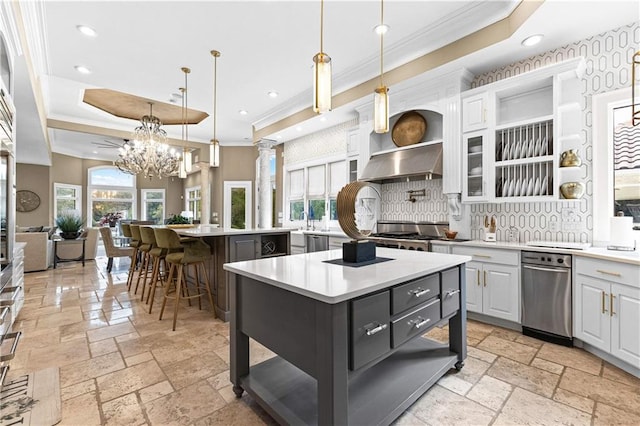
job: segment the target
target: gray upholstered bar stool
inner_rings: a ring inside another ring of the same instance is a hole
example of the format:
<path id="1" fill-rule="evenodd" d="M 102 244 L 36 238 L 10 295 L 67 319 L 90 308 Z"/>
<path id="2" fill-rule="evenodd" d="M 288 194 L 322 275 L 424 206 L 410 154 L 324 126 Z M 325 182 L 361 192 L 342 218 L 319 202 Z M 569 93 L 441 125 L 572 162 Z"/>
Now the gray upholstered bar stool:
<path id="1" fill-rule="evenodd" d="M 208 277 L 204 263 L 211 258 L 211 247 L 199 239 L 183 239 L 173 230 L 169 228 L 155 228 L 156 240 L 159 246 L 171 250 L 176 250 L 182 247 L 185 251 L 168 253 L 165 258 L 166 262 L 170 265 L 169 272 L 164 287 L 163 301 L 159 318 L 162 319 L 167 299 L 175 300 L 174 309 L 173 328 L 175 332 L 179 304 L 181 298 L 191 299 L 198 298 L 198 305 L 201 310 L 201 299 L 203 295 L 202 289 L 208 296 L 210 305 L 215 319 L 215 310 Z M 186 269 L 191 265 L 194 269 L 195 287 L 197 294 L 189 295 L 187 288 Z M 172 284 L 174 287 L 173 296 L 170 296 Z M 201 273 L 204 277 L 204 283 L 200 278 Z"/>
<path id="2" fill-rule="evenodd" d="M 122 233 L 124 237 L 129 238 L 129 247 L 133 248 L 132 258 L 128 274 L 127 283 L 127 290 L 130 290 L 133 279 L 133 275 L 136 267 L 138 252 L 138 248 L 141 243 L 139 239 L 134 239 L 131 229 L 131 225 L 127 223 L 122 223 L 121 225 Z"/>

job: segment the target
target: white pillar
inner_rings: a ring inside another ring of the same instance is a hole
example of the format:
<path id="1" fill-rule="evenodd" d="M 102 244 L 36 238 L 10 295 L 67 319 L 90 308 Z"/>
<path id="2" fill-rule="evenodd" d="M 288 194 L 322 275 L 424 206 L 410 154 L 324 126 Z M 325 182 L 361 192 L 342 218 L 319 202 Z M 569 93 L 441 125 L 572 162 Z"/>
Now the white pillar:
<path id="1" fill-rule="evenodd" d="M 210 170 L 208 162 L 199 162 L 200 166 L 201 191 L 201 224 L 210 224 L 211 208 L 211 186 L 209 176 L 210 178 Z"/>
<path id="2" fill-rule="evenodd" d="M 259 179 L 258 183 L 259 195 L 258 205 L 259 215 L 258 227 L 262 229 L 268 229 L 272 228 L 272 201 L 270 171 L 271 148 L 275 145 L 275 141 L 263 139 L 257 143 L 259 154 Z"/>

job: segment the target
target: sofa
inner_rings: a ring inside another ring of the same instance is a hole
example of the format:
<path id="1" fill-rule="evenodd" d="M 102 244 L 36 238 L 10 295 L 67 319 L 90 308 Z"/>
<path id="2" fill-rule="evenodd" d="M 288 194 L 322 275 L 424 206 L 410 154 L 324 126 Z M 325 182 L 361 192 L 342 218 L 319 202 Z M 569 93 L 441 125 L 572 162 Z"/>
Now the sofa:
<path id="1" fill-rule="evenodd" d="M 29 272 L 46 270 L 53 265 L 53 243 L 50 238 L 52 233 L 48 231 L 43 231 L 37 232 L 37 227 L 25 227 L 18 229 L 15 235 L 16 242 L 22 242 L 27 243 L 24 252 L 24 271 Z M 87 238 L 85 244 L 85 260 L 94 260 L 97 254 L 98 236 L 98 228 L 87 228 L 82 234 Z M 70 259 L 79 257 L 81 254 L 81 244 L 74 244 L 72 245 L 60 245 L 58 248 L 58 256 L 63 259 Z"/>

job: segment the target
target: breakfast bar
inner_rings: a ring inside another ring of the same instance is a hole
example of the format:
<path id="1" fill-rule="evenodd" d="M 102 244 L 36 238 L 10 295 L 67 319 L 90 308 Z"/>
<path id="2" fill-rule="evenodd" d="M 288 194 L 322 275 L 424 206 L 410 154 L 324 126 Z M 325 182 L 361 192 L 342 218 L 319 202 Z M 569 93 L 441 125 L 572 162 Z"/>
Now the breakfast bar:
<path id="1" fill-rule="evenodd" d="M 378 248 L 376 261 L 363 264 L 350 264 L 342 262 L 342 251 L 335 250 L 224 264 L 231 277 L 229 281 L 231 362 L 230 376 L 237 397 L 246 391 L 280 424 L 389 424 L 414 402 L 451 368 L 462 369 L 466 355 L 465 267 L 461 266 L 472 258 L 465 256 Z M 249 366 L 249 337 L 275 352 L 277 356 L 254 366 Z M 449 344 L 445 345 L 422 337 L 430 328 L 449 324 Z"/>

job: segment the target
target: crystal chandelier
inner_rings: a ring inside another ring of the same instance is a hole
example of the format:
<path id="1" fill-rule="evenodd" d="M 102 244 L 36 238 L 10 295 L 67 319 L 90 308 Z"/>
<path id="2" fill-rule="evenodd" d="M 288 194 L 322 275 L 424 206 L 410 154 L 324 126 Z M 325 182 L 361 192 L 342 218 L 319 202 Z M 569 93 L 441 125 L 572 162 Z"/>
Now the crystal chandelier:
<path id="1" fill-rule="evenodd" d="M 123 172 L 134 175 L 141 174 L 150 179 L 155 177 L 160 178 L 177 174 L 180 162 L 180 155 L 166 143 L 167 133 L 161 128 L 162 124 L 160 120 L 152 114 L 153 103 L 149 101 L 150 113 L 140 119 L 141 125 L 133 131 L 133 142 L 125 141 L 124 145 L 119 149 L 119 157 L 114 164 Z"/>

